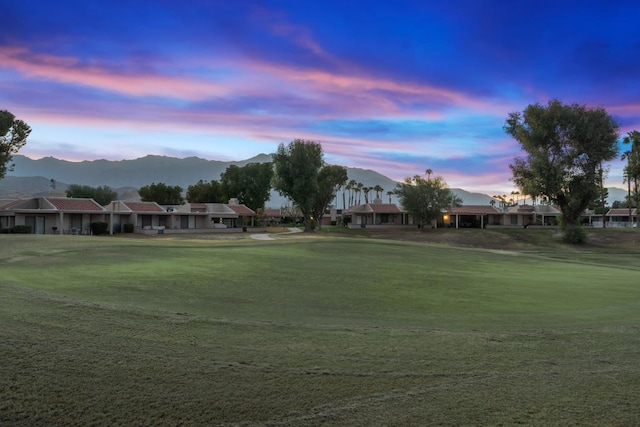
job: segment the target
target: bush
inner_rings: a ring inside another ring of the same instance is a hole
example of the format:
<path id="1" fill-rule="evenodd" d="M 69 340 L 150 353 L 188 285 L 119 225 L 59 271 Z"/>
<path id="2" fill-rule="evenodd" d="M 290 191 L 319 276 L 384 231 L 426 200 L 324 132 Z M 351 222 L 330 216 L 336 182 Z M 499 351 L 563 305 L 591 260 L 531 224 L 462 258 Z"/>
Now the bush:
<path id="1" fill-rule="evenodd" d="M 125 233 L 132 233 L 134 230 L 134 225 L 131 223 L 125 223 L 123 227 Z"/>
<path id="2" fill-rule="evenodd" d="M 562 240 L 567 243 L 574 244 L 583 244 L 587 242 L 587 237 L 585 232 L 583 228 L 579 226 L 572 227 L 564 227 L 563 233 Z"/>
<path id="3" fill-rule="evenodd" d="M 108 223 L 106 222 L 95 222 L 91 223 L 91 230 L 93 235 L 99 235 L 104 234 L 107 232 L 108 228 Z"/>
<path id="4" fill-rule="evenodd" d="M 25 225 L 15 225 L 10 231 L 10 233 L 21 234 L 31 234 L 32 232 L 31 226 Z"/>

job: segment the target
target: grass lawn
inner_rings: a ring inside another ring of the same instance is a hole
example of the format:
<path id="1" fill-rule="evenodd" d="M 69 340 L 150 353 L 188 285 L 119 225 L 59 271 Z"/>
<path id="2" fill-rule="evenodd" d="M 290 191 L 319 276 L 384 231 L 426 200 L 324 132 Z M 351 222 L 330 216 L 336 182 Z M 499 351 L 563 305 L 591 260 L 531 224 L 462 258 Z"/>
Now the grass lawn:
<path id="1" fill-rule="evenodd" d="M 389 239 L 370 239 L 360 230 L 354 238 L 325 231 L 314 235 L 285 235 L 269 241 L 183 237 L 132 238 L 115 237 L 0 235 L 0 425 L 400 425 L 640 425 L 640 249 L 608 247 L 577 248 L 558 244 L 542 245 L 533 237 L 528 244 L 476 248 Z"/>

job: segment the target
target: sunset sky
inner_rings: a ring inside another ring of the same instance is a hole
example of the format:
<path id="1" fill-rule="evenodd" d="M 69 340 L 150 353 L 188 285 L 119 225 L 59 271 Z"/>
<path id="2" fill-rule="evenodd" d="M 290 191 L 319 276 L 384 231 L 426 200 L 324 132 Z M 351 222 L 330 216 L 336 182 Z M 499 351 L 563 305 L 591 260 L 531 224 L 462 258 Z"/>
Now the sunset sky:
<path id="1" fill-rule="evenodd" d="M 621 136 L 640 126 L 640 1 L 485 1 L 479 0 L 425 1 L 230 1 L 0 0 L 0 109 L 9 110 L 34 129 L 21 154 L 34 158 L 49 156 L 70 160 L 132 159 L 151 154 L 219 160 L 243 160 L 261 153 L 274 153 L 278 145 L 299 138 L 321 142 L 327 163 L 375 170 L 397 181 L 431 169 L 451 186 L 493 194 L 513 191 L 509 166 L 520 146 L 502 130 L 507 114 L 537 102 L 544 104 L 551 98 L 605 108 L 619 121 Z M 622 163 L 613 161 L 607 185 L 622 187 Z"/>

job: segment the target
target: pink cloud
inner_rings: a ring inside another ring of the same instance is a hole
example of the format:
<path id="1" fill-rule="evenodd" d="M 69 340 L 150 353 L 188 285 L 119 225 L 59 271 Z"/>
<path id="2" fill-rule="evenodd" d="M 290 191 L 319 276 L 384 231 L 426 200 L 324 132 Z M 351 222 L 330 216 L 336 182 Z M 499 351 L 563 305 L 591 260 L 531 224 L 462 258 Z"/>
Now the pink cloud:
<path id="1" fill-rule="evenodd" d="M 175 98 L 197 100 L 212 96 L 225 95 L 229 93 L 226 85 L 194 78 L 182 78 L 156 74 L 132 75 L 120 73 L 95 65 L 85 65 L 75 58 L 54 56 L 34 53 L 22 48 L 16 48 L 0 47 L 0 66 L 4 68 L 11 68 L 29 78 L 42 78 L 63 83 L 86 86 L 133 96 L 165 96 Z"/>

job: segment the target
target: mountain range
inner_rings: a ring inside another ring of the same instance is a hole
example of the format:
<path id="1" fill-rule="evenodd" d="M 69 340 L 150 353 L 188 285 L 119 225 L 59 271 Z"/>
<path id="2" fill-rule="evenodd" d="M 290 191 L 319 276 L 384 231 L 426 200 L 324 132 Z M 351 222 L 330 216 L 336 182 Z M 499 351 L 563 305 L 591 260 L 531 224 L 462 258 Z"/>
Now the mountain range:
<path id="1" fill-rule="evenodd" d="M 108 186 L 118 192 L 119 200 L 140 200 L 137 191 L 140 187 L 154 183 L 162 183 L 172 186 L 178 185 L 186 191 L 187 187 L 201 180 L 205 181 L 218 180 L 229 165 L 241 167 L 249 163 L 259 163 L 272 161 L 272 156 L 268 154 L 260 154 L 246 160 L 231 162 L 204 159 L 196 157 L 180 158 L 152 155 L 132 160 L 111 161 L 101 160 L 74 162 L 47 157 L 36 160 L 20 155 L 13 155 L 14 170 L 8 173 L 6 177 L 0 181 L 0 199 L 38 197 L 61 193 L 71 184 L 87 185 L 93 187 Z M 388 192 L 396 188 L 397 182 L 372 170 L 356 168 L 347 168 L 348 179 L 363 183 L 367 188 L 379 185 L 384 189 L 382 202 L 388 202 Z M 462 199 L 464 205 L 488 205 L 493 198 L 485 194 L 468 192 L 458 188 L 452 188 L 453 193 Z M 288 201 L 273 190 L 270 200 L 266 202 L 267 207 L 279 207 L 285 205 Z M 609 190 L 609 201 L 624 200 L 627 191 L 612 186 Z M 392 194 L 391 201 L 397 204 L 397 199 Z"/>

